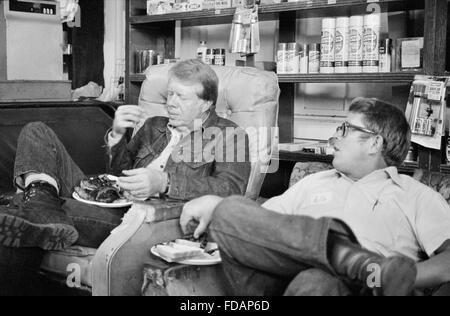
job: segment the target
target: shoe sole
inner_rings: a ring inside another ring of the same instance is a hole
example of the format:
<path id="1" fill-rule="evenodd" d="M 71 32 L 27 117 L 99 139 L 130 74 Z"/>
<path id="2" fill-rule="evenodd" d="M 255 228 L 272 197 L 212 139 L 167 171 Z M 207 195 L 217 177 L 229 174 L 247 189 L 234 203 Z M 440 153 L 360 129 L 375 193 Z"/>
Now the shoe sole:
<path id="1" fill-rule="evenodd" d="M 0 214 L 0 245 L 8 247 L 18 248 L 21 247 L 38 247 L 45 250 L 61 250 L 70 246 L 76 242 L 78 238 L 78 232 L 72 226 L 63 224 L 35 224 L 21 218 L 6 214 Z"/>
<path id="2" fill-rule="evenodd" d="M 388 259 L 382 264 L 381 271 L 381 288 L 375 290 L 377 295 L 386 296 L 406 296 L 411 295 L 414 290 L 417 274 L 417 270 L 416 263 L 411 259 L 404 257 L 393 257 Z"/>

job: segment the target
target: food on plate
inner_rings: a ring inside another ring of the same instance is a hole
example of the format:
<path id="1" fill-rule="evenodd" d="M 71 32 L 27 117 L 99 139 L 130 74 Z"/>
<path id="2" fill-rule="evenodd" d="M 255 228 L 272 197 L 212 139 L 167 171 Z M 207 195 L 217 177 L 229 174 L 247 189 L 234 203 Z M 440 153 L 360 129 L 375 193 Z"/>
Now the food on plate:
<path id="1" fill-rule="evenodd" d="M 189 259 L 203 254 L 204 250 L 200 248 L 188 246 L 173 242 L 168 243 L 160 244 L 156 246 L 156 250 L 159 255 L 165 260 L 169 262 L 179 261 Z"/>
<path id="2" fill-rule="evenodd" d="M 80 186 L 74 188 L 79 197 L 85 200 L 98 202 L 105 203 L 120 203 L 128 201 L 124 196 L 123 192 L 117 184 L 115 180 L 110 179 L 107 175 L 101 175 L 94 177 L 80 181 Z"/>

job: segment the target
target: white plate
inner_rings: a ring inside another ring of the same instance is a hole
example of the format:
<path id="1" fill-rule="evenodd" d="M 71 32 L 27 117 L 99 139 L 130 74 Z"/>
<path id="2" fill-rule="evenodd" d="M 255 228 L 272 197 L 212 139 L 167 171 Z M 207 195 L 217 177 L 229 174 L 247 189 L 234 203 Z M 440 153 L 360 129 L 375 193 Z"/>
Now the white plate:
<path id="1" fill-rule="evenodd" d="M 129 206 L 130 206 L 134 203 L 131 201 L 124 202 L 118 203 L 105 203 L 93 201 L 86 200 L 82 198 L 75 192 L 74 191 L 72 195 L 74 199 L 87 204 L 98 206 L 106 208 L 121 208 Z"/>
<path id="2" fill-rule="evenodd" d="M 216 250 L 212 254 L 202 253 L 204 254 L 189 259 L 177 261 L 175 262 L 177 263 L 189 265 L 215 265 L 221 263 L 220 251 Z M 160 258 L 164 260 L 159 254 L 156 249 L 157 245 L 156 245 L 151 248 L 151 253 Z"/>

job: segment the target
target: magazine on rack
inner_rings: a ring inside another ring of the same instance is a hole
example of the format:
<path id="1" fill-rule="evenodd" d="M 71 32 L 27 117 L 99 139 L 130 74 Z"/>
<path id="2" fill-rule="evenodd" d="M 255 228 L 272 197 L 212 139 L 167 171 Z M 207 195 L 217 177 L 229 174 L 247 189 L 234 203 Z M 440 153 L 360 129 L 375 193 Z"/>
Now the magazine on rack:
<path id="1" fill-rule="evenodd" d="M 416 76 L 411 88 L 407 106 L 405 114 L 410 124 L 412 135 L 412 142 L 416 143 L 425 147 L 435 149 L 440 149 L 441 143 L 441 138 L 444 134 L 445 130 L 446 94 L 446 88 L 448 84 L 448 77 Z"/>

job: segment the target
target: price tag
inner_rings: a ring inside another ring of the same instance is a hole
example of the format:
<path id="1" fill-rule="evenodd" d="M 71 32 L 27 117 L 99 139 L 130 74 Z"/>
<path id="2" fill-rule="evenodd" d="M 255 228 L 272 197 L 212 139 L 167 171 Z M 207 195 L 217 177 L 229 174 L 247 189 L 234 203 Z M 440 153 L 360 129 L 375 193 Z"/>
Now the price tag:
<path id="1" fill-rule="evenodd" d="M 428 89 L 428 99 L 430 100 L 441 101 L 444 89 L 445 89 L 444 82 L 434 81 L 433 81 L 429 84 Z"/>
<path id="2" fill-rule="evenodd" d="M 328 0 L 328 3 L 329 5 L 336 4 L 336 0 Z"/>
<path id="3" fill-rule="evenodd" d="M 215 10 L 215 15 L 220 15 L 221 14 L 221 10 L 219 9 L 220 10 Z"/>

